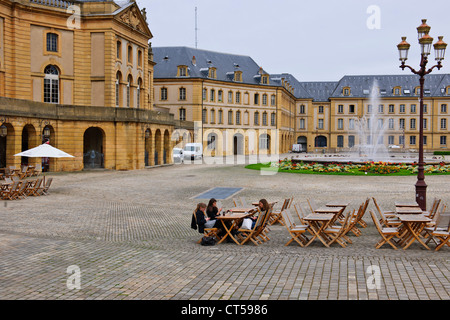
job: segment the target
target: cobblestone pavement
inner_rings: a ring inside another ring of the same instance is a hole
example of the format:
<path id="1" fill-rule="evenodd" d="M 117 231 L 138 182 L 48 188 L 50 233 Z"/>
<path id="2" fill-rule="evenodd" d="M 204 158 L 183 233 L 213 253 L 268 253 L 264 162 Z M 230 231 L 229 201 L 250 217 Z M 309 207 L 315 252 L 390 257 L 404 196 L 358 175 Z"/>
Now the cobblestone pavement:
<path id="1" fill-rule="evenodd" d="M 450 296 L 450 246 L 436 252 L 423 249 L 416 243 L 406 250 L 394 250 L 387 245 L 375 250 L 374 245 L 380 238 L 368 214 L 363 218 L 368 224 L 360 237 L 351 236 L 353 243 L 346 248 L 335 245 L 327 249 L 317 241 L 305 249 L 295 245 L 283 246 L 290 237 L 282 225 L 272 226 L 269 234 L 271 240 L 259 246 L 248 244 L 243 246 L 227 243 L 205 248 L 196 243 L 201 235 L 190 228 L 191 214 L 196 202 L 195 196 L 213 187 L 243 187 L 239 195 L 251 201 L 263 198 L 280 201 L 284 198 L 293 196 L 305 208 L 307 198 L 315 198 L 319 204 L 338 199 L 345 199 L 351 202 L 350 209 L 356 208 L 368 197 L 375 197 L 387 209 L 392 209 L 396 200 L 413 200 L 415 177 L 363 177 L 289 174 L 261 175 L 259 171 L 245 169 L 243 165 L 206 165 L 184 164 L 125 172 L 113 171 L 94 171 L 74 173 L 54 173 L 47 175 L 54 177 L 50 195 L 0 203 L 0 299 L 171 299 L 254 300 L 292 299 L 317 300 L 333 299 L 352 300 L 386 299 L 403 300 L 448 300 Z M 435 196 L 448 203 L 450 191 L 450 176 L 427 176 L 429 204 Z M 80 289 L 75 288 L 73 265 L 80 271 Z M 372 286 L 372 272 L 379 269 L 380 279 L 377 287 Z M 232 199 L 221 200 L 225 207 L 231 206 Z M 375 208 L 371 202 L 369 209 Z"/>

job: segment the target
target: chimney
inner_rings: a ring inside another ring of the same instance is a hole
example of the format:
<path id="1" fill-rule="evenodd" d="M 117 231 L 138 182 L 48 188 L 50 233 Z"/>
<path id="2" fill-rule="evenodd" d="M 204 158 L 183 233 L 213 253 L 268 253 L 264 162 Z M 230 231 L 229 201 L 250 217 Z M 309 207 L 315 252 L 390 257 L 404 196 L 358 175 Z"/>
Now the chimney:
<path id="1" fill-rule="evenodd" d="M 192 63 L 195 67 L 196 65 L 196 59 L 194 55 L 192 58 Z"/>

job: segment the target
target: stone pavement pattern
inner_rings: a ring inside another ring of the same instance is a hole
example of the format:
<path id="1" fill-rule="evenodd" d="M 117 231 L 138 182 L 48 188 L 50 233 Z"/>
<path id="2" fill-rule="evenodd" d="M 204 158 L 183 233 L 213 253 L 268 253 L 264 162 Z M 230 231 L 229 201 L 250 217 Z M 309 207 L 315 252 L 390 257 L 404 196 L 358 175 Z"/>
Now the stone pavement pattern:
<path id="1" fill-rule="evenodd" d="M 367 213 L 365 219 L 369 225 L 360 237 L 352 237 L 353 243 L 346 248 L 335 245 L 327 249 L 317 241 L 305 249 L 296 245 L 284 246 L 289 237 L 283 226 L 272 226 L 270 232 L 271 240 L 259 246 L 251 244 L 240 246 L 229 243 L 208 247 L 198 246 L 199 232 L 190 229 L 191 213 L 197 201 L 192 198 L 213 187 L 244 187 L 238 195 L 251 201 L 263 198 L 281 200 L 292 196 L 305 207 L 307 198 L 315 198 L 318 203 L 339 199 L 351 200 L 351 208 L 357 208 L 366 197 L 376 197 L 386 209 L 392 209 L 396 200 L 414 199 L 415 177 L 365 177 L 281 174 L 262 176 L 258 171 L 248 170 L 241 165 L 203 165 L 185 164 L 126 172 L 97 171 L 76 173 L 55 173 L 50 195 L 0 203 L 0 299 L 240 299 L 345 299 L 405 299 L 450 300 L 450 248 L 446 247 L 437 252 L 425 250 L 415 243 L 407 250 L 394 250 L 387 246 L 377 250 L 373 247 L 380 238 Z M 433 197 L 440 197 L 447 203 L 450 190 L 450 176 L 427 176 L 429 204 Z M 81 272 L 81 289 L 69 289 L 67 267 L 77 265 Z M 372 274 L 368 270 L 369 266 L 378 266 L 382 274 L 379 289 L 368 287 L 367 282 Z M 226 208 L 232 205 L 232 199 L 221 201 Z M 369 209 L 375 208 L 371 202 Z"/>

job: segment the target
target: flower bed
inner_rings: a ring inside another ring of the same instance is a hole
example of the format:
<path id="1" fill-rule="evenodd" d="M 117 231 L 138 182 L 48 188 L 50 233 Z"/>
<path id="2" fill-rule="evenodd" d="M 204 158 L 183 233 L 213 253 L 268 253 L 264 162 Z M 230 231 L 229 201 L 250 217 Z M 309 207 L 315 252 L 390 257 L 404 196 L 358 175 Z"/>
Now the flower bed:
<path id="1" fill-rule="evenodd" d="M 312 162 L 313 163 L 292 163 L 292 161 L 287 159 L 277 161 L 265 164 L 250 165 L 246 168 L 255 169 L 266 168 L 272 170 L 285 172 L 306 173 L 340 174 L 357 175 L 408 175 L 417 174 L 418 170 L 418 167 L 416 163 L 412 164 L 384 162 L 367 162 L 360 164 L 355 164 L 351 162 L 345 163 L 329 163 L 325 164 Z M 424 170 L 425 174 L 450 174 L 450 165 L 443 163 L 436 165 L 425 165 Z"/>

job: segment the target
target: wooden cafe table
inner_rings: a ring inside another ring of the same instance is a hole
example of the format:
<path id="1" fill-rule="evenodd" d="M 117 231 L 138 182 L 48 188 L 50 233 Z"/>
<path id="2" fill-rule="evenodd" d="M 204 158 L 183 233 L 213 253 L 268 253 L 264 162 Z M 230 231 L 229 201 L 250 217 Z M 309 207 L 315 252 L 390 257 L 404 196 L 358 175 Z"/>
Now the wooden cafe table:
<path id="1" fill-rule="evenodd" d="M 415 208 L 420 206 L 416 203 L 418 202 L 412 202 L 402 201 L 398 201 L 400 202 L 395 202 L 395 206 L 398 207 L 413 207 Z"/>
<path id="2" fill-rule="evenodd" d="M 225 213 L 225 215 L 221 215 L 216 217 L 216 219 L 220 220 L 226 232 L 226 235 L 222 237 L 218 243 L 222 243 L 229 236 L 236 244 L 240 245 L 239 241 L 233 236 L 232 232 L 239 223 L 245 218 L 252 216 L 256 212 L 255 208 L 246 208 L 250 211 L 241 211 L 245 208 L 234 208 L 229 210 L 230 212 Z"/>
<path id="3" fill-rule="evenodd" d="M 429 222 L 432 220 L 421 214 L 398 214 L 397 216 L 405 227 L 407 231 L 401 238 L 406 239 L 406 243 L 403 249 L 406 249 L 416 240 L 427 249 L 430 250 L 430 248 L 424 243 L 420 237 L 420 234 L 424 228 L 427 222 Z"/>
<path id="4" fill-rule="evenodd" d="M 312 213 L 305 217 L 304 220 L 309 222 L 310 227 L 314 234 L 305 247 L 312 243 L 313 240 L 317 238 L 327 247 L 329 247 L 326 239 L 330 238 L 323 232 L 328 226 L 335 218 L 335 213 Z"/>
<path id="5" fill-rule="evenodd" d="M 420 207 L 406 207 L 396 206 L 396 211 L 397 215 L 401 215 L 416 214 L 422 214 L 423 212 Z"/>

